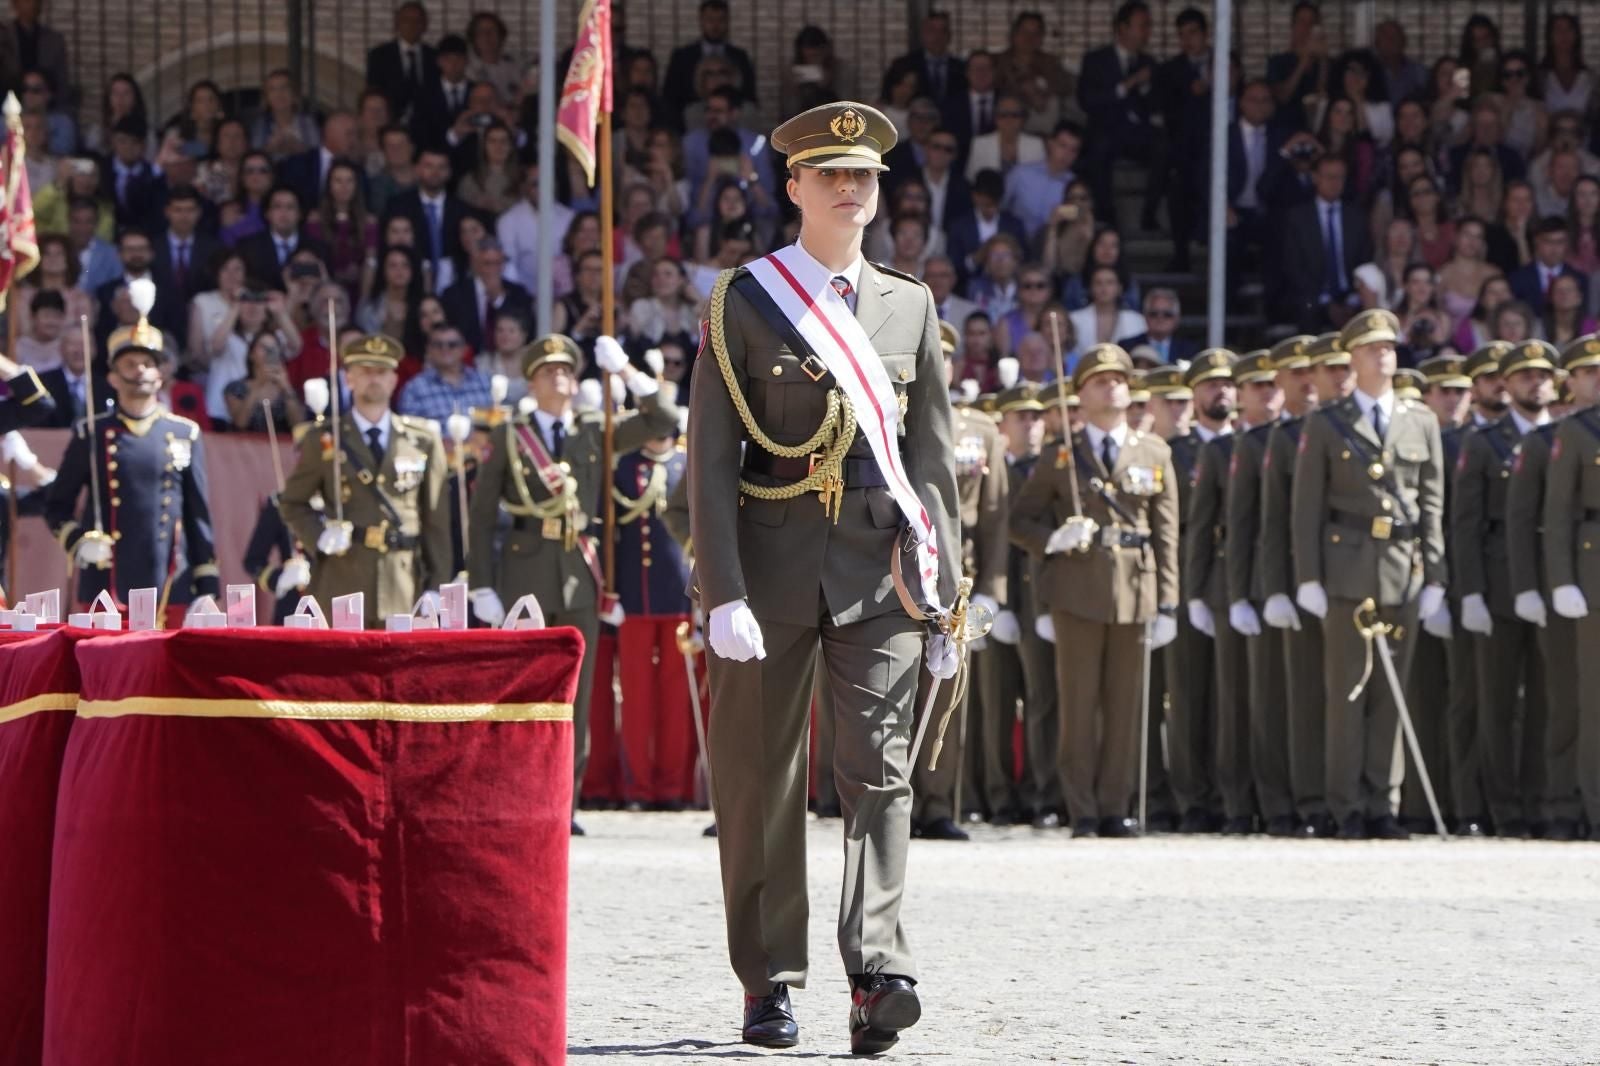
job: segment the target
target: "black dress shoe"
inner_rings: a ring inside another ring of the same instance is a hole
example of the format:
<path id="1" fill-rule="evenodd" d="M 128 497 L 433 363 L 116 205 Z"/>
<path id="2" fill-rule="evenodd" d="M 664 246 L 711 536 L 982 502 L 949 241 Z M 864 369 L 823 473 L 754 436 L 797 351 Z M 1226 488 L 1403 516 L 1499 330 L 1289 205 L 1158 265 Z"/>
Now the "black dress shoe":
<path id="1" fill-rule="evenodd" d="M 1015 812 L 1008 809 L 1002 809 L 992 814 L 989 820 L 989 824 L 994 827 L 1000 828 L 1007 827 L 1014 825 L 1018 820 Z"/>
<path id="2" fill-rule="evenodd" d="M 1575 820 L 1563 818 L 1555 818 L 1547 824 L 1543 838 L 1550 841 L 1567 842 L 1577 840 L 1579 836 L 1578 824 Z"/>
<path id="3" fill-rule="evenodd" d="M 1212 833 L 1216 831 L 1216 823 L 1210 814 L 1201 808 L 1190 808 L 1184 815 L 1178 831 L 1184 834 L 1199 834 Z"/>
<path id="4" fill-rule="evenodd" d="M 1117 818 L 1113 817 L 1101 819 L 1098 835 L 1109 838 L 1131 838 L 1139 835 L 1139 825 L 1136 819 L 1130 818 Z"/>
<path id="5" fill-rule="evenodd" d="M 718 834 L 717 824 L 714 822 L 704 829 L 702 833 L 702 837 L 709 838 L 716 838 Z"/>
<path id="6" fill-rule="evenodd" d="M 1054 811 L 1042 811 L 1035 814 L 1032 820 L 1032 829 L 1041 830 L 1059 829 L 1061 825 L 1060 815 Z"/>
<path id="7" fill-rule="evenodd" d="M 921 1007 L 912 981 L 906 977 L 880 974 L 851 976 L 852 998 L 849 1027 L 852 1053 L 859 1055 L 876 1054 L 892 1048 L 897 1041 L 899 1031 L 912 1027 L 920 1019 Z"/>
<path id="8" fill-rule="evenodd" d="M 1409 840 L 1412 834 L 1392 815 L 1385 815 L 1369 821 L 1366 827 L 1368 838 L 1382 840 Z"/>
<path id="9" fill-rule="evenodd" d="M 1367 836 L 1367 824 L 1365 819 L 1360 813 L 1349 815 L 1340 822 L 1337 833 L 1338 840 L 1364 840 Z"/>
<path id="10" fill-rule="evenodd" d="M 789 1048 L 798 1044 L 798 1026 L 793 1013 L 787 984 L 779 983 L 773 985 L 770 993 L 764 996 L 745 995 L 742 1038 L 745 1043 L 772 1048 Z"/>
<path id="11" fill-rule="evenodd" d="M 1487 816 L 1472 816 L 1458 819 L 1453 832 L 1455 836 L 1467 838 L 1483 838 L 1488 835 L 1487 830 L 1488 820 Z"/>
<path id="12" fill-rule="evenodd" d="M 1512 819 L 1503 824 L 1496 824 L 1495 833 L 1496 837 L 1511 839 L 1529 839 L 1529 828 L 1526 822 L 1520 819 Z"/>
<path id="13" fill-rule="evenodd" d="M 932 820 L 923 824 L 920 829 L 920 838 L 930 840 L 953 841 L 970 841 L 970 835 L 962 829 L 951 819 L 947 817 Z"/>
<path id="14" fill-rule="evenodd" d="M 1222 829 L 1222 834 L 1227 836 L 1250 835 L 1254 830 L 1254 819 L 1247 815 L 1241 815 L 1228 818 Z"/>
<path id="15" fill-rule="evenodd" d="M 574 837 L 579 837 L 586 836 L 586 833 L 582 826 L 573 818 L 570 828 L 570 835 Z"/>
<path id="16" fill-rule="evenodd" d="M 1588 838 L 1590 842 L 1600 843 L 1600 824 L 1595 824 L 1590 827 Z"/>
<path id="17" fill-rule="evenodd" d="M 816 809 L 816 814 L 819 819 L 832 818 L 838 818 L 842 817 L 842 813 L 840 805 L 836 803 L 829 804 L 819 804 Z"/>
<path id="18" fill-rule="evenodd" d="M 1091 839 L 1099 836 L 1100 820 L 1092 818 L 1087 818 L 1074 821 L 1072 833 L 1073 839 Z"/>
<path id="19" fill-rule="evenodd" d="M 1146 825 L 1146 834 L 1160 833 L 1164 834 L 1176 832 L 1179 822 L 1177 815 L 1169 811 L 1149 813 Z"/>
<path id="20" fill-rule="evenodd" d="M 1269 819 L 1266 826 L 1266 834 L 1273 837 L 1288 837 L 1296 834 L 1296 823 L 1294 817 L 1290 815 L 1279 815 Z"/>

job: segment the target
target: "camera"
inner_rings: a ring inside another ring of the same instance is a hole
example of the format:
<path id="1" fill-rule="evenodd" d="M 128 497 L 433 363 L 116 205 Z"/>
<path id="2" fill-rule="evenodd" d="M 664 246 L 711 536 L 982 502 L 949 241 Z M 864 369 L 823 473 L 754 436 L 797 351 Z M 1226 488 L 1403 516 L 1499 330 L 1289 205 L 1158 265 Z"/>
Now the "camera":
<path id="1" fill-rule="evenodd" d="M 319 268 L 315 263 L 293 263 L 288 269 L 288 277 L 295 280 L 319 278 L 322 274 Z"/>
<path id="2" fill-rule="evenodd" d="M 474 114 L 471 120 L 471 124 L 480 129 L 484 129 L 490 126 L 494 120 L 492 115 L 484 113 Z"/>
<path id="3" fill-rule="evenodd" d="M 1289 158 L 1302 161 L 1311 159 L 1319 153 L 1321 147 L 1313 141 L 1307 140 L 1298 142 L 1288 148 L 1286 152 Z"/>

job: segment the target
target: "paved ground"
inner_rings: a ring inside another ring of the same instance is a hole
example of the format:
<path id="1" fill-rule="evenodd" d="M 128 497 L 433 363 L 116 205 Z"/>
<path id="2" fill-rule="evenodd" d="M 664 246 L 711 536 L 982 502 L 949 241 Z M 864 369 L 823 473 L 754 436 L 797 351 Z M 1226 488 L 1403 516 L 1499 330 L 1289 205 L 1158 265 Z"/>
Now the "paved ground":
<path id="1" fill-rule="evenodd" d="M 886 1059 L 909 1063 L 1450 1063 L 1576 1064 L 1600 1062 L 1600 1022 L 1595 979 L 1600 966 L 1600 846 L 1502 842 L 1339 843 L 1201 838 L 1071 842 L 1063 834 L 984 829 L 972 845 L 914 842 L 905 915 L 922 970 L 923 1020 Z M 715 842 L 699 838 L 704 815 L 586 814 L 589 837 L 572 843 L 569 1061 L 636 1058 L 669 1063 L 721 1063 L 731 1060 L 848 1058 L 847 993 L 832 938 L 842 860 L 837 820 L 811 824 L 812 987 L 795 995 L 803 1042 L 790 1053 L 764 1052 L 736 1042 L 741 994 L 726 964 Z"/>

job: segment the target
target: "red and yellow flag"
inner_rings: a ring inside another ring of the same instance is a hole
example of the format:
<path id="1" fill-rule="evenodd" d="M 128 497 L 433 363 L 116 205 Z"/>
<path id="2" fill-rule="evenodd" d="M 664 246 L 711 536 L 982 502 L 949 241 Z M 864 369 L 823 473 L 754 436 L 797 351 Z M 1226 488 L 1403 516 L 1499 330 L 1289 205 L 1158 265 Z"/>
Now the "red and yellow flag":
<path id="1" fill-rule="evenodd" d="M 585 0 L 580 16 L 578 33 L 569 69 L 562 87 L 558 108 L 556 135 L 583 167 L 589 187 L 595 185 L 596 147 L 596 129 L 602 112 L 609 113 L 612 109 L 612 82 L 609 68 L 612 58 L 611 25 L 611 0 Z"/>
<path id="2" fill-rule="evenodd" d="M 25 161 L 25 141 L 20 124 L 20 109 L 13 94 L 8 94 L 4 109 L 6 130 L 3 150 L 0 154 L 0 185 L 4 190 L 4 198 L 0 205 L 0 310 L 4 309 L 11 286 L 34 269 L 40 258 L 37 234 Z"/>

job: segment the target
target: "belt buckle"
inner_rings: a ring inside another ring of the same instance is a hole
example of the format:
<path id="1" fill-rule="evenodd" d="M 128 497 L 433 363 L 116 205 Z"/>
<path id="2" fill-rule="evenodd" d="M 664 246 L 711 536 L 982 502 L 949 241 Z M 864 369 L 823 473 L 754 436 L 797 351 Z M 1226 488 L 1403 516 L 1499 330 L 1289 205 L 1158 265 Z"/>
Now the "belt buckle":
<path id="1" fill-rule="evenodd" d="M 814 353 L 800 363 L 800 370 L 814 383 L 820 382 L 828 373 L 827 367 Z"/>
<path id="2" fill-rule="evenodd" d="M 1371 522 L 1370 534 L 1373 539 L 1383 541 L 1388 540 L 1392 537 L 1394 524 L 1393 517 L 1386 515 L 1380 515 L 1373 518 Z"/>
<path id="3" fill-rule="evenodd" d="M 364 547 L 385 554 L 388 550 L 387 539 L 388 524 L 386 520 L 376 526 L 366 526 L 364 533 Z"/>
<path id="4" fill-rule="evenodd" d="M 818 463 L 824 458 L 824 453 L 820 452 L 813 452 L 808 457 L 807 477 L 811 476 L 815 471 Z"/>

